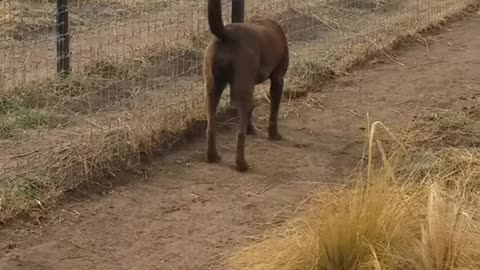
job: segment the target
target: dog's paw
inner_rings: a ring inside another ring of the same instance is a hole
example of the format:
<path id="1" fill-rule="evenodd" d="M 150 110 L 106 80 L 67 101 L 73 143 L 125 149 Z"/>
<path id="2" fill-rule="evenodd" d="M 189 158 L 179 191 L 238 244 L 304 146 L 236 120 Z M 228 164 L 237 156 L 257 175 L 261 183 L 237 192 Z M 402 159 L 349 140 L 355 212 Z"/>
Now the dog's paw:
<path id="1" fill-rule="evenodd" d="M 269 139 L 272 140 L 283 140 L 283 136 L 281 135 L 277 132 L 275 133 L 273 133 L 269 134 Z"/>
<path id="2" fill-rule="evenodd" d="M 216 163 L 221 161 L 222 159 L 220 155 L 218 153 L 214 152 L 215 153 L 208 153 L 206 158 L 208 163 Z"/>
<path id="3" fill-rule="evenodd" d="M 238 161 L 237 160 L 235 169 L 239 172 L 244 172 L 248 170 L 249 168 L 249 166 L 247 162 L 245 161 Z"/>

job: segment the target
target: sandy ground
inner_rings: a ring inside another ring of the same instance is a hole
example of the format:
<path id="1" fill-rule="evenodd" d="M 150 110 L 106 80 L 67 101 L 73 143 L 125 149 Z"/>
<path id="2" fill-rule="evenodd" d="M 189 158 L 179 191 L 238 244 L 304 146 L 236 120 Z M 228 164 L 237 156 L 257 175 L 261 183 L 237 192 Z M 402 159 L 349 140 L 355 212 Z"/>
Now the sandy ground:
<path id="1" fill-rule="evenodd" d="M 416 42 L 409 43 L 400 51 L 397 60 L 406 66 L 380 61 L 304 99 L 283 105 L 280 130 L 287 139 L 279 142 L 266 141 L 267 106 L 260 106 L 256 112 L 256 124 L 261 130 L 257 136 L 248 139 L 247 159 L 253 167 L 248 173 L 240 174 L 232 170 L 234 147 L 234 128 L 227 128 L 220 135 L 220 152 L 225 160 L 220 164 L 207 164 L 203 162 L 204 139 L 198 139 L 168 156 L 154 161 L 144 179 L 133 179 L 126 184 L 115 188 L 107 194 L 84 197 L 72 193 L 70 200 L 40 224 L 20 223 L 3 228 L 0 234 L 0 269 L 11 270 L 100 269 L 104 270 L 139 269 L 143 270 L 223 269 L 222 260 L 234 247 L 251 241 L 266 228 L 281 224 L 311 192 L 330 184 L 340 183 L 350 173 L 361 157 L 366 124 L 365 114 L 369 114 L 371 120 L 383 120 L 387 125 L 399 127 L 406 125 L 426 108 L 430 111 L 444 110 L 456 107 L 475 111 L 480 97 L 480 16 L 454 24 L 439 35 L 428 38 L 430 44 L 428 48 Z"/>

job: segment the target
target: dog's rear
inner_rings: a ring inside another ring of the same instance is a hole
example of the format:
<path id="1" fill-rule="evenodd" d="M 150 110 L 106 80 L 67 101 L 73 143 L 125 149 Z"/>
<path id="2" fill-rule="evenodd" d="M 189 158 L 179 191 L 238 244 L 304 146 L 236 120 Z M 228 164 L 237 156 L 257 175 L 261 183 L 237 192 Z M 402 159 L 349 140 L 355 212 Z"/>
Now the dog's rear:
<path id="1" fill-rule="evenodd" d="M 235 23 L 224 26 L 221 14 L 221 0 L 208 0 L 208 19 L 210 30 L 216 38 L 207 47 L 204 60 L 204 77 L 206 86 L 207 128 L 207 161 L 212 162 L 220 161 L 220 157 L 216 149 L 215 115 L 218 104 L 226 84 L 230 85 L 232 101 L 240 117 L 237 138 L 236 169 L 242 171 L 249 169 L 244 153 L 246 134 L 255 134 L 255 129 L 251 121 L 252 117 L 255 85 L 270 79 L 271 85 L 271 108 L 269 128 L 269 139 L 280 139 L 277 126 L 277 116 L 283 90 L 283 81 L 289 65 L 289 56 L 287 39 L 281 26 L 273 20 L 254 16 L 245 23 Z"/>

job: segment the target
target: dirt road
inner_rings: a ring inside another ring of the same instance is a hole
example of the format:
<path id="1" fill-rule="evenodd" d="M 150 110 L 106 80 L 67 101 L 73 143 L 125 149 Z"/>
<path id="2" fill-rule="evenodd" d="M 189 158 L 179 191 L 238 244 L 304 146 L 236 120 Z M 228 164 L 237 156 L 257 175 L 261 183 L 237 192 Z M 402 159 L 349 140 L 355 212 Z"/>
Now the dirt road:
<path id="1" fill-rule="evenodd" d="M 323 187 L 327 183 L 340 183 L 351 171 L 361 156 L 366 123 L 364 116 L 368 113 L 371 120 L 381 120 L 391 126 L 404 126 L 426 107 L 428 111 L 444 110 L 454 108 L 479 112 L 480 92 L 480 16 L 456 24 L 441 34 L 427 39 L 430 43 L 428 48 L 416 42 L 405 45 L 397 59 L 404 67 L 396 63 L 378 63 L 349 77 L 340 80 L 320 93 L 311 94 L 308 98 L 283 105 L 280 129 L 287 140 L 279 142 L 266 141 L 267 106 L 260 107 L 256 113 L 256 124 L 261 130 L 256 138 L 249 138 L 247 156 L 253 170 L 241 175 L 233 170 L 234 130 L 229 128 L 219 136 L 224 160 L 223 164 L 213 165 L 203 163 L 203 138 L 162 159 L 154 161 L 145 180 L 135 180 L 126 185 L 115 188 L 109 194 L 70 201 L 40 225 L 18 224 L 3 229 L 0 233 L 0 270 L 109 269 L 175 270 L 188 269 L 222 269 L 222 259 L 233 247 L 251 240 L 266 227 L 280 224 L 310 192 Z"/>

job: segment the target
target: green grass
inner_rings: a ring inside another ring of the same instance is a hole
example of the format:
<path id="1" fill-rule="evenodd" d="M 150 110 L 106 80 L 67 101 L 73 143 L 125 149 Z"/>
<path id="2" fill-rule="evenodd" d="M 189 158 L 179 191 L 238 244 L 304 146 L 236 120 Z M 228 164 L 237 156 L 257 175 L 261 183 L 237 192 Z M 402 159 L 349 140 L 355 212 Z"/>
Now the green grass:
<path id="1" fill-rule="evenodd" d="M 31 109 L 29 109 L 23 105 L 20 101 L 16 100 L 0 99 L 0 139 L 9 139 L 13 138 L 27 130 L 42 128 L 51 128 L 58 127 L 64 124 L 64 118 L 49 112 Z"/>

